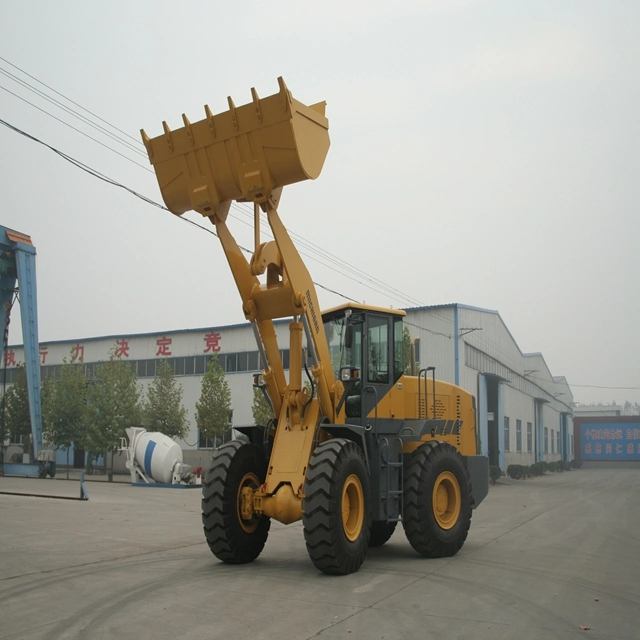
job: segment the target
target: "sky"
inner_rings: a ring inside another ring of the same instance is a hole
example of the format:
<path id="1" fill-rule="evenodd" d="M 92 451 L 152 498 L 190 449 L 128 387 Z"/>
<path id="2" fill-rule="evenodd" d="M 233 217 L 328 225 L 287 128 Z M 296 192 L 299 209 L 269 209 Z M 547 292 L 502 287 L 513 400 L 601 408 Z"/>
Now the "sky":
<path id="1" fill-rule="evenodd" d="M 162 132 L 162 120 L 177 129 L 185 112 L 192 122 L 204 118 L 204 103 L 215 113 L 226 111 L 228 94 L 238 106 L 251 101 L 251 86 L 263 97 L 277 92 L 281 75 L 296 98 L 307 105 L 326 100 L 331 146 L 319 179 L 285 187 L 278 213 L 301 248 L 325 309 L 351 299 L 387 307 L 460 303 L 498 311 L 523 352 L 541 352 L 553 375 L 567 377 L 577 403 L 640 401 L 640 4 L 635 0 L 563 0 L 528 2 L 477 0 L 338 1 L 300 2 L 112 0 L 108 2 L 4 0 L 0 4 L 0 118 L 120 184 L 161 203 L 161 194 L 139 139 L 141 127 L 153 138 Z M 37 249 L 39 333 L 41 342 L 244 323 L 237 291 L 216 237 L 78 168 L 46 147 L 0 125 L 0 224 L 30 234 Z M 242 246 L 253 246 L 248 206 L 236 205 L 228 224 Z M 35 88 L 110 132 L 115 140 L 29 89 Z M 10 343 L 20 343 L 19 313 L 13 312 Z M 210 228 L 209 223 L 193 211 L 184 217 Z"/>

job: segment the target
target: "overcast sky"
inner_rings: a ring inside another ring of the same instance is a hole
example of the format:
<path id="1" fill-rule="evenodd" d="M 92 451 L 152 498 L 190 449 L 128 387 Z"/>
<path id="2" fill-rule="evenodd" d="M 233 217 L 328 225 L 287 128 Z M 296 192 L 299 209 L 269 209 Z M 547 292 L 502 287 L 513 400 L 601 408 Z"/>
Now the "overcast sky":
<path id="1" fill-rule="evenodd" d="M 279 210 L 286 227 L 313 246 L 303 249 L 314 281 L 353 299 L 383 306 L 403 307 L 457 302 L 498 311 L 523 352 L 542 352 L 553 375 L 566 375 L 577 402 L 640 400 L 640 3 L 636 0 L 514 1 L 454 0 L 285 2 L 114 0 L 108 2 L 1 0 L 0 15 L 0 118 L 111 178 L 159 202 L 162 197 L 139 140 L 139 128 L 159 136 L 163 119 L 177 129 L 184 111 L 193 122 L 202 118 L 206 102 L 214 113 L 227 110 L 227 94 L 239 105 L 250 101 L 251 86 L 263 97 L 276 92 L 281 74 L 295 97 L 308 105 L 326 99 L 332 145 L 320 178 L 285 188 Z M 238 294 L 216 238 L 82 171 L 44 147 L 0 125 L 0 223 L 31 235 L 37 251 L 40 342 L 243 323 Z M 14 81 L 7 72 L 69 106 L 133 145 L 110 139 Z M 312 250 L 331 253 L 369 275 L 342 274 L 310 258 Z M 246 208 L 238 207 L 229 223 L 242 245 L 253 246 Z M 6 91 L 14 93 L 122 154 L 118 155 Z M 320 289 L 320 304 L 329 308 L 345 299 Z M 14 314 L 9 342 L 21 342 L 18 315 Z M 188 219 L 207 224 L 197 213 Z"/>

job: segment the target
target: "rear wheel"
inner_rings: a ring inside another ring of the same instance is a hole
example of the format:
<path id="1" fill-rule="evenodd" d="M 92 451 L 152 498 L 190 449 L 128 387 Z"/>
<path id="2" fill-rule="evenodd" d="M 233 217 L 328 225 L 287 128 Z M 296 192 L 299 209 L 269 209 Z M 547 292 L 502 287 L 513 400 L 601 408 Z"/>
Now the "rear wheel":
<path id="1" fill-rule="evenodd" d="M 343 575 L 357 571 L 364 561 L 368 546 L 370 511 L 370 498 L 369 479 L 362 450 L 353 442 L 339 438 L 321 443 L 315 450 L 309 462 L 304 488 L 303 513 L 303 525 L 307 549 L 314 566 L 325 573 Z"/>
<path id="2" fill-rule="evenodd" d="M 270 518 L 255 513 L 247 514 L 242 511 L 243 489 L 257 490 L 266 478 L 267 463 L 261 451 L 255 445 L 234 441 L 223 445 L 215 451 L 210 467 L 205 475 L 203 484 L 202 517 L 206 540 L 212 552 L 218 559 L 231 564 L 241 564 L 250 562 L 256 559 L 264 547 L 270 527 Z"/>
<path id="3" fill-rule="evenodd" d="M 407 469 L 404 485 L 404 501 L 403 524 L 407 538 L 414 549 L 424 557 L 443 557 L 455 555 L 463 545 L 469 531 L 471 515 L 471 487 L 470 478 L 464 459 L 453 446 L 446 443 L 429 442 L 417 449 L 413 454 Z"/>
<path id="4" fill-rule="evenodd" d="M 383 545 L 390 539 L 396 528 L 397 522 L 393 521 L 392 522 L 380 521 L 374 521 L 371 523 L 369 547 L 378 547 Z"/>

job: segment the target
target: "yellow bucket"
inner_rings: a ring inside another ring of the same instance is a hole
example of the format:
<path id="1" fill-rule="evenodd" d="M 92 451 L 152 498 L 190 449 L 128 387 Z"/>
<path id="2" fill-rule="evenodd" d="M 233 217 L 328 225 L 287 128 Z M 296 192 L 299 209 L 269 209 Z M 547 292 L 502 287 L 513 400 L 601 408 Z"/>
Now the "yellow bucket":
<path id="1" fill-rule="evenodd" d="M 278 77 L 279 93 L 260 99 L 252 88 L 252 102 L 237 108 L 228 97 L 229 110 L 213 116 L 205 105 L 206 118 L 192 124 L 183 113 L 184 126 L 172 132 L 164 121 L 164 134 L 150 139 L 142 129 L 142 138 L 155 171 L 165 204 L 176 215 L 193 209 L 205 216 L 225 213 L 231 200 L 262 203 L 267 201 L 275 189 L 307 179 L 315 179 L 320 173 L 330 145 L 324 102 L 308 106 L 294 99 L 282 79 Z"/>

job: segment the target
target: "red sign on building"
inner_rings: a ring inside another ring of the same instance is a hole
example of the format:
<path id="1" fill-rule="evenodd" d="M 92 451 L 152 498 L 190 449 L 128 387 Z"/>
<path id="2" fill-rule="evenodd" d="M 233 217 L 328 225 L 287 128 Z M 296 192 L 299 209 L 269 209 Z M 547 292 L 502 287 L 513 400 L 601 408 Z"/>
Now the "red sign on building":
<path id="1" fill-rule="evenodd" d="M 172 343 L 172 338 L 163 337 L 156 340 L 156 345 L 157 343 L 158 348 L 156 352 L 156 356 L 168 356 L 172 355 L 170 348 L 169 348 Z"/>
<path id="2" fill-rule="evenodd" d="M 129 348 L 130 350 L 129 344 L 127 340 L 121 339 L 123 340 L 116 340 L 116 347 L 114 352 L 114 356 L 118 358 L 122 357 L 129 358 Z"/>
<path id="3" fill-rule="evenodd" d="M 217 332 L 212 332 L 205 334 L 204 338 L 205 346 L 204 353 L 211 352 L 218 353 L 221 349 L 220 343 L 221 335 Z"/>
<path id="4" fill-rule="evenodd" d="M 77 343 L 72 349 L 72 362 L 77 362 L 75 361 L 84 362 L 84 345 Z"/>

